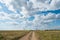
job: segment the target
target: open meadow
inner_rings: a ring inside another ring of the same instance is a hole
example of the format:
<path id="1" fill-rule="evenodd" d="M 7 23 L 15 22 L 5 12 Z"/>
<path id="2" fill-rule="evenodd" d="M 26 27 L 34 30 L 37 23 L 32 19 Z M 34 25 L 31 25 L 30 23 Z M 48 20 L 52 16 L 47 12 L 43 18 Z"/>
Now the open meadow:
<path id="1" fill-rule="evenodd" d="M 60 40 L 60 31 L 58 30 L 59 31 L 54 30 L 56 31 L 53 30 L 49 30 L 51 31 L 35 31 L 36 36 L 38 36 L 38 40 Z"/>
<path id="2" fill-rule="evenodd" d="M 41 30 L 43 31 L 39 30 L 33 31 L 34 30 L 29 31 L 25 30 L 21 30 L 19 31 L 0 31 L 0 40 L 60 40 L 60 31 L 58 30 L 57 32 L 56 30 L 54 31 L 55 30 L 45 31 Z"/>
<path id="3" fill-rule="evenodd" d="M 27 34 L 29 31 L 24 31 L 20 30 L 22 31 L 0 31 L 0 40 L 17 40 Z"/>

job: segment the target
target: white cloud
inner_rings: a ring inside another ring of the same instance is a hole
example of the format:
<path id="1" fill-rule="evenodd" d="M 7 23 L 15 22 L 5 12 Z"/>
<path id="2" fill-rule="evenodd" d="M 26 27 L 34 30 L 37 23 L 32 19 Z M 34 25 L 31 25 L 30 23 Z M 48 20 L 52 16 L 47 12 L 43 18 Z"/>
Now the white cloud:
<path id="1" fill-rule="evenodd" d="M 0 0 L 0 2 L 5 3 L 7 5 L 9 5 L 11 1 L 12 0 Z"/>
<path id="2" fill-rule="evenodd" d="M 60 7 L 59 5 L 60 3 L 59 4 L 60 0 L 51 0 L 53 1 L 49 0 L 28 0 L 30 1 L 26 0 L 20 0 L 16 1 L 16 0 L 11 1 L 13 0 L 5 1 L 7 0 L 3 1 L 5 0 L 0 0 L 1 1 L 5 3 L 9 10 L 16 12 L 16 10 L 22 11 L 21 12 L 25 15 L 29 15 L 33 12 L 40 11 L 53 10 L 60 9 L 59 7 Z M 50 5 L 49 3 L 50 1 Z"/>
<path id="3" fill-rule="evenodd" d="M 20 11 L 25 9 L 21 9 L 21 7 L 25 7 L 26 10 L 30 12 L 36 11 L 40 11 L 53 10 L 60 9 L 60 4 L 59 6 L 60 2 L 59 4 L 60 0 L 28 0 L 30 1 L 26 0 L 17 0 L 19 1 L 13 0 L 14 1 L 10 0 L 6 1 L 8 0 L 0 0 L 1 2 L 5 3 L 5 5 L 9 8 L 7 9 L 11 10 L 15 12 L 18 8 Z"/>
<path id="4" fill-rule="evenodd" d="M 53 22 L 53 21 L 58 20 L 60 16 L 59 17 L 60 14 L 49 13 L 46 15 L 41 14 L 43 15 L 34 15 L 35 19 L 33 21 L 29 21 L 25 18 L 24 17 L 20 17 L 20 15 L 18 14 L 12 14 L 2 13 L 4 12 L 0 13 L 1 15 L 0 16 L 0 20 L 2 16 L 3 18 L 4 16 L 3 20 L 7 19 L 12 20 L 13 20 L 13 21 L 2 23 L 4 24 L 15 25 L 16 27 L 16 25 L 21 27 L 21 29 L 34 29 L 32 30 L 39 29 L 37 30 L 42 29 L 48 29 L 46 28 L 50 25 L 47 25 Z M 14 21 L 15 19 L 16 21 L 18 17 L 18 22 Z"/>
<path id="5" fill-rule="evenodd" d="M 22 13 L 25 17 L 29 15 L 28 12 L 25 7 L 21 7 L 22 11 L 21 9 L 21 15 Z"/>
<path id="6" fill-rule="evenodd" d="M 46 28 L 50 25 L 47 25 L 51 23 L 54 21 L 59 20 L 59 18 L 60 16 L 58 15 L 60 14 L 49 13 L 45 16 L 46 15 L 35 15 L 35 18 L 32 23 L 33 23 L 32 26 L 33 27 L 37 27 L 37 29 L 40 29 L 41 27 Z M 58 17 L 56 16 L 59 16 L 59 17 Z"/>
<path id="7" fill-rule="evenodd" d="M 1 4 L 2 3 L 7 7 L 9 8 L 7 9 L 15 12 L 15 8 L 14 10 L 13 5 L 11 5 L 12 0 L 0 0 Z"/>
<path id="8" fill-rule="evenodd" d="M 52 23 L 53 21 L 60 19 L 60 14 L 55 14 L 55 13 L 49 13 L 47 15 L 42 14 L 38 15 L 35 12 L 38 12 L 38 11 L 46 11 L 46 10 L 56 10 L 56 9 L 60 9 L 60 6 L 59 6 L 60 3 L 59 2 L 60 2 L 60 0 L 52 0 L 51 3 L 49 3 L 50 2 L 50 0 L 29 0 L 28 2 L 27 0 L 19 0 L 17 1 L 17 0 L 9 0 L 7 1 L 7 0 L 0 0 L 3 3 L 8 7 L 8 10 L 14 11 L 13 12 L 16 12 L 15 14 L 13 13 L 13 14 L 9 14 L 4 12 L 0 12 L 0 20 L 5 20 L 8 19 L 8 20 L 12 20 L 13 22 L 6 22 L 6 24 L 18 25 L 21 26 L 23 29 L 27 28 L 26 29 L 29 29 L 30 28 L 30 29 L 39 29 L 42 28 L 42 29 L 47 28 L 48 24 Z M 28 19 L 27 19 L 28 17 L 33 16 L 35 17 L 33 21 L 28 21 Z M 16 12 L 16 10 L 19 10 L 19 11 L 23 16 L 20 16 L 21 15 Z M 17 23 L 16 21 L 18 21 Z M 30 27 L 31 27 L 31 28 Z"/>
<path id="9" fill-rule="evenodd" d="M 48 19 L 46 20 L 51 19 L 56 19 L 56 14 L 54 13 L 48 13 L 46 16 L 44 15 L 41 16 L 43 20 L 44 18 L 45 20 Z"/>
<path id="10" fill-rule="evenodd" d="M 25 18 L 20 16 L 22 15 L 18 14 L 14 14 L 16 13 L 10 14 L 4 12 L 0 12 L 0 20 L 6 20 L 4 19 L 11 20 L 15 20 L 21 18 Z"/>
<path id="11" fill-rule="evenodd" d="M 0 12 L 0 20 L 10 19 L 8 16 L 8 14 L 4 12 Z"/>
<path id="12" fill-rule="evenodd" d="M 60 19 L 60 13 L 55 16 L 57 17 L 55 18 Z"/>
<path id="13" fill-rule="evenodd" d="M 24 0 L 17 0 L 19 1 L 14 0 L 10 2 L 12 3 L 9 5 L 13 5 L 11 6 L 13 11 L 15 9 L 14 13 L 16 10 L 19 10 L 21 13 L 22 14 L 25 16 L 33 15 L 34 13 L 31 12 L 41 11 L 52 10 L 60 9 L 60 8 L 56 6 L 60 4 L 59 3 L 58 4 L 59 0 L 51 0 L 53 1 L 49 0 L 28 0 L 30 1 Z M 49 4 L 49 2 L 50 2 L 50 3 Z"/>
<path id="14" fill-rule="evenodd" d="M 56 9 L 60 9 L 60 0 L 52 0 L 51 5 L 50 3 L 50 8 L 56 10 Z"/>

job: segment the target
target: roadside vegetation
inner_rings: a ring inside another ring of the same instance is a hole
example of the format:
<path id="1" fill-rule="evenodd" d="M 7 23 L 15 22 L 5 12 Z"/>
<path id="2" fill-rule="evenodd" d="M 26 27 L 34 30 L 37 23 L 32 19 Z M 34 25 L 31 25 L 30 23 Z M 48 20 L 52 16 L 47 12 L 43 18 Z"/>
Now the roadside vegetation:
<path id="1" fill-rule="evenodd" d="M 20 38 L 30 32 L 28 31 L 24 31 L 20 30 L 22 31 L 0 31 L 0 40 L 18 40 L 16 39 Z"/>
<path id="2" fill-rule="evenodd" d="M 27 30 L 23 30 L 17 31 L 18 30 L 14 31 L 0 31 L 0 40 L 17 40 L 23 37 L 28 34 L 28 33 L 32 31 L 33 33 L 34 31 L 35 35 L 38 39 L 39 40 L 60 40 L 60 30 L 36 30 L 38 31 L 34 30 L 36 31 L 32 30 L 31 31 Z"/>
<path id="3" fill-rule="evenodd" d="M 46 30 L 44 31 L 35 31 L 35 33 L 39 40 L 60 40 L 60 31 L 58 30 Z"/>

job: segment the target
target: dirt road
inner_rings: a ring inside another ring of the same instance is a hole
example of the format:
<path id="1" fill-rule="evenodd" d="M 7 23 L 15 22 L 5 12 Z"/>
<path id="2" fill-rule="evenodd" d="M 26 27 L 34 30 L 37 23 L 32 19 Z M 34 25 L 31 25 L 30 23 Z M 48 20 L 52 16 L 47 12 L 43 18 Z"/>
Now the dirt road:
<path id="1" fill-rule="evenodd" d="M 38 40 L 35 34 L 35 32 L 33 32 L 32 35 L 31 40 Z"/>
<path id="2" fill-rule="evenodd" d="M 34 32 L 31 32 L 29 33 L 23 37 L 18 40 L 38 40 L 37 37 L 36 37 Z"/>

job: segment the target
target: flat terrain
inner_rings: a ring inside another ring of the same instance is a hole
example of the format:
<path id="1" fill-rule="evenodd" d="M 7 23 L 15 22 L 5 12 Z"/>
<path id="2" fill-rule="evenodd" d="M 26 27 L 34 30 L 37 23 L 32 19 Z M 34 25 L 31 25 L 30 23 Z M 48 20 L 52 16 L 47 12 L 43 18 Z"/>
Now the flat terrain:
<path id="1" fill-rule="evenodd" d="M 59 31 L 54 30 L 56 31 L 52 30 L 50 31 L 35 31 L 36 36 L 38 36 L 38 40 L 60 40 L 60 31 L 58 30 Z"/>
<path id="2" fill-rule="evenodd" d="M 0 31 L 0 40 L 17 40 L 26 35 L 31 31 L 25 31 L 19 30 L 21 31 Z"/>
<path id="3" fill-rule="evenodd" d="M 54 32 L 54 30 L 46 31 L 38 31 L 40 30 L 36 31 L 30 31 L 24 30 L 26 31 L 23 30 L 19 30 L 21 31 L 0 31 L 0 40 L 60 40 L 60 31 L 55 30 Z"/>

